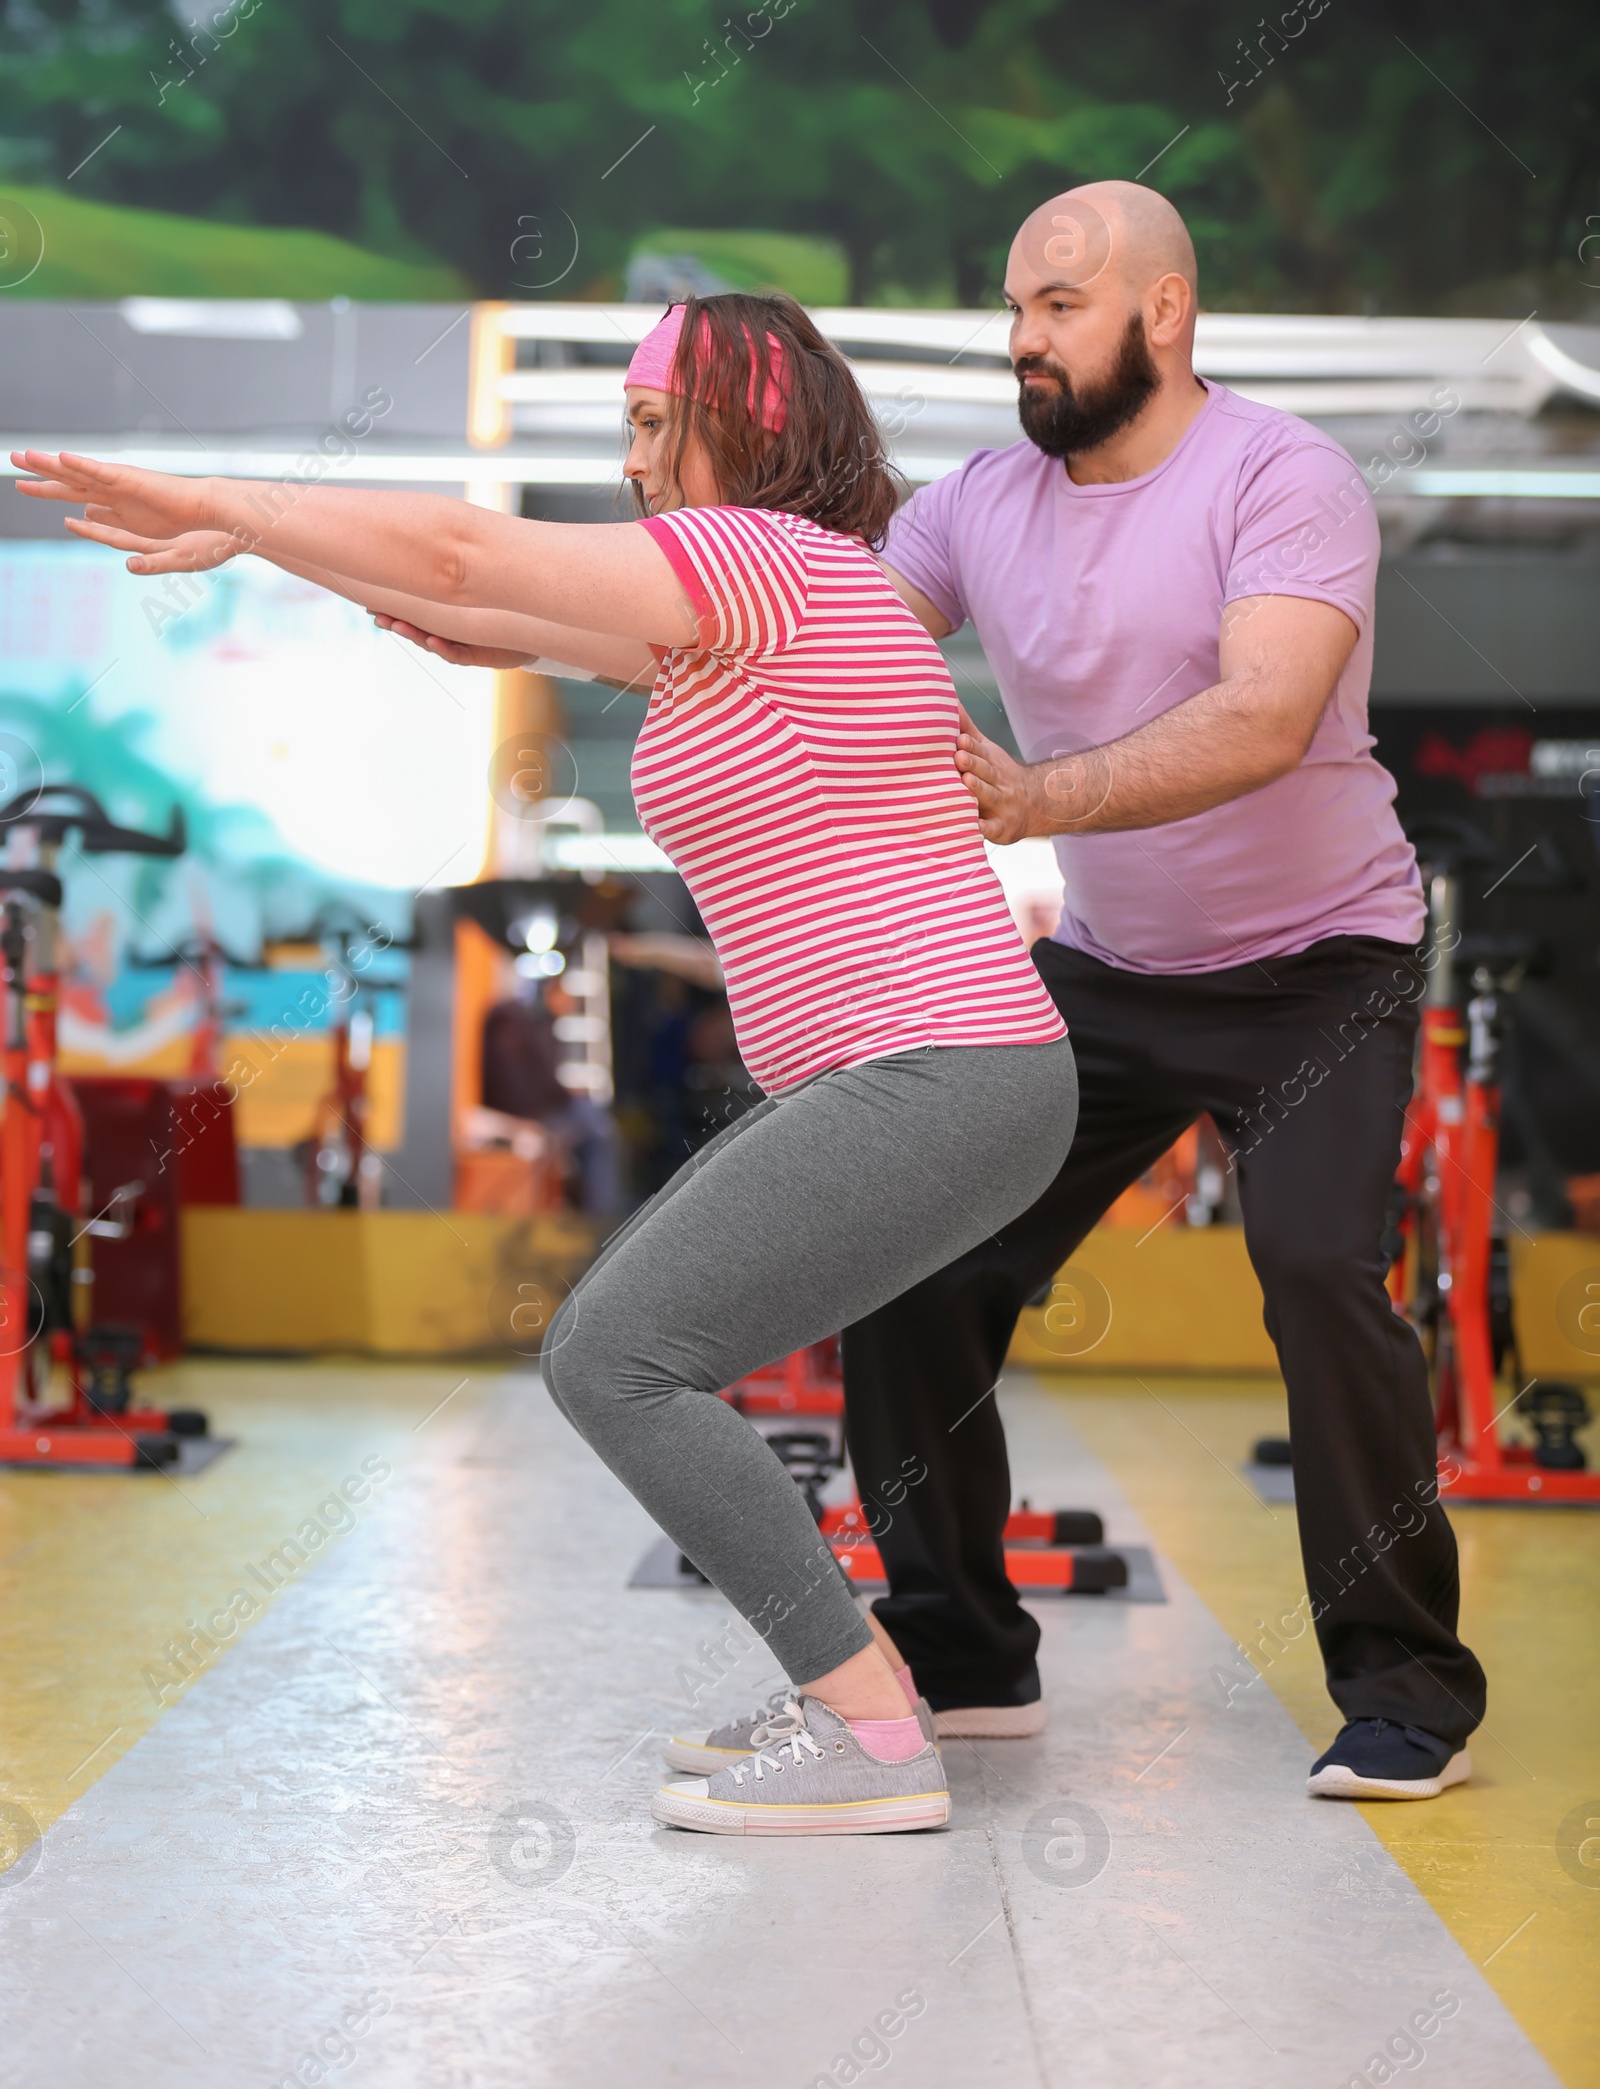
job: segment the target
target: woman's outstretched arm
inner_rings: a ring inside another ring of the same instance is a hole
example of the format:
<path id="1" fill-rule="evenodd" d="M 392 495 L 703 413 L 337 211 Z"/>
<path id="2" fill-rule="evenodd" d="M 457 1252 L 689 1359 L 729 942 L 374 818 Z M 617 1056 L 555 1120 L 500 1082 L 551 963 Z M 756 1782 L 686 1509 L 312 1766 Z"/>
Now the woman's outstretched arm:
<path id="1" fill-rule="evenodd" d="M 570 627 L 512 610 L 460 608 L 353 580 L 342 572 L 285 556 L 266 537 L 251 547 L 256 556 L 366 608 L 383 627 L 452 663 L 505 669 L 547 663 L 551 672 L 568 667 L 647 697 L 659 667 L 657 657 L 643 641 Z M 67 517 L 67 528 L 129 554 L 127 570 L 142 575 L 209 572 L 232 560 L 246 548 L 236 537 L 220 531 L 196 531 L 165 540 L 136 535 L 116 526 L 112 509 L 91 502 L 86 508 L 86 529 Z"/>
<path id="2" fill-rule="evenodd" d="M 647 696 L 658 669 L 658 659 L 642 641 L 572 628 L 510 610 L 461 609 L 351 580 L 341 572 L 273 554 L 268 542 L 255 551 L 284 570 L 362 606 L 384 627 L 453 663 L 508 669 L 549 662 L 551 672 L 564 665 Z M 164 541 L 136 536 L 109 523 L 107 510 L 90 504 L 85 519 L 96 526 L 96 540 L 128 554 L 127 570 L 140 575 L 213 571 L 241 553 L 237 540 L 220 532 L 196 532 Z"/>
<path id="3" fill-rule="evenodd" d="M 339 572 L 350 580 L 459 609 L 514 610 L 565 626 L 672 646 L 692 641 L 698 628 L 694 610 L 666 558 L 647 533 L 632 525 L 567 525 L 511 517 L 443 496 L 212 478 L 188 479 L 68 454 L 18 451 L 12 461 L 37 476 L 18 485 L 28 496 L 91 504 L 108 519 L 67 522 L 74 533 L 104 542 L 112 531 L 164 540 L 200 531 L 221 532 L 246 550 Z"/>

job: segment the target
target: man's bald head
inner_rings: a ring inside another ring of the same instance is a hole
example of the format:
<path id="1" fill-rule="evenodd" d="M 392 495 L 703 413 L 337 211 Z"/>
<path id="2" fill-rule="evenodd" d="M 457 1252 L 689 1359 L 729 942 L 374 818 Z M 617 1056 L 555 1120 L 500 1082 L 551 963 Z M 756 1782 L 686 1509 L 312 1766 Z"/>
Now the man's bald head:
<path id="1" fill-rule="evenodd" d="M 1177 274 L 1188 283 L 1192 296 L 1199 290 L 1194 246 L 1181 214 L 1161 193 L 1133 182 L 1110 180 L 1084 184 L 1042 203 L 1023 223 L 1012 245 L 1008 278 L 1014 269 L 1022 279 L 1014 287 L 1025 292 L 1055 281 L 1079 289 L 1109 275 L 1133 302 L 1164 275 Z"/>
<path id="2" fill-rule="evenodd" d="M 1158 192 L 1124 180 L 1088 183 L 1054 197 L 1030 214 L 1012 244 L 1004 286 L 1012 317 L 1009 352 L 1019 380 L 1019 413 L 1025 434 L 1049 456 L 1080 458 L 1122 440 L 1122 455 L 1140 454 L 1164 425 L 1185 426 L 1203 392 L 1192 366 L 1198 283 L 1193 245 L 1179 212 Z"/>

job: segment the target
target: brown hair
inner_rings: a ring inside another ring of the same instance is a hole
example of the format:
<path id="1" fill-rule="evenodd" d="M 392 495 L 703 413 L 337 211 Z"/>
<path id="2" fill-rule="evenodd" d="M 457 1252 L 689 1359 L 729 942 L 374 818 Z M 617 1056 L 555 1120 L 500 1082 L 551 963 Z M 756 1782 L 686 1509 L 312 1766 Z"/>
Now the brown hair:
<path id="1" fill-rule="evenodd" d="M 730 293 L 688 298 L 674 362 L 673 391 L 679 402 L 669 437 L 668 476 L 676 484 L 691 436 L 705 447 L 723 504 L 801 514 L 828 529 L 859 536 L 875 551 L 883 542 L 900 495 L 880 429 L 845 358 L 824 338 L 801 307 L 785 294 Z M 781 431 L 764 429 L 759 408 L 775 375 L 772 341 L 781 349 L 781 389 L 786 411 Z M 635 501 L 643 511 L 643 496 L 634 482 Z"/>

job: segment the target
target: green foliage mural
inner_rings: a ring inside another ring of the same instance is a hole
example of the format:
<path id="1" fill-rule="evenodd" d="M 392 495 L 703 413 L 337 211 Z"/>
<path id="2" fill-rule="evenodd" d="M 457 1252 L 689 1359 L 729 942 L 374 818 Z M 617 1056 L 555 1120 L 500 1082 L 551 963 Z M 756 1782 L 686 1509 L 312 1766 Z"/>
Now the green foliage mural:
<path id="1" fill-rule="evenodd" d="M 421 264 L 378 256 L 320 231 L 263 229 L 99 202 L 56 190 L 7 185 L 0 200 L 0 272 L 6 268 L 15 245 L 19 267 L 39 262 L 10 294 L 53 299 L 117 298 L 132 293 L 161 296 L 245 298 L 273 296 L 316 302 L 341 295 L 356 300 L 446 300 L 462 296 L 468 287 L 456 271 L 435 263 Z"/>
<path id="2" fill-rule="evenodd" d="M 854 300 L 984 301 L 995 293 L 1007 235 L 1032 202 L 1075 179 L 1145 174 L 1187 210 L 1198 234 L 1208 303 L 1220 307 L 1592 315 L 1600 305 L 1600 268 L 1584 265 L 1600 215 L 1600 12 L 1587 0 L 1506 9 L 1477 0 L 1311 0 L 1269 16 L 1186 0 L 1127 6 L 1034 0 L 783 0 L 736 13 L 690 0 L 273 0 L 225 0 L 185 29 L 163 0 L 56 0 L 0 8 L 0 178 L 223 224 L 314 229 L 400 263 L 458 271 L 479 293 L 513 296 L 615 295 L 642 227 L 781 233 L 835 244 Z M 123 291 L 157 288 L 131 252 Z"/>

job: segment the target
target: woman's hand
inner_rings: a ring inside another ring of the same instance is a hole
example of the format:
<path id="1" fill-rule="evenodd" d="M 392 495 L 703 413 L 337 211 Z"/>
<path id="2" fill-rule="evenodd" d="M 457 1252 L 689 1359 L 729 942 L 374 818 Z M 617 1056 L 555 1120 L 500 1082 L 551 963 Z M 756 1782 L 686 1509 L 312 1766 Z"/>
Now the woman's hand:
<path id="1" fill-rule="evenodd" d="M 134 554 L 126 560 L 127 570 L 135 574 L 152 575 L 176 572 L 207 572 L 223 565 L 249 547 L 236 537 L 221 531 L 194 531 L 166 541 L 140 537 L 121 529 L 104 519 L 113 511 L 90 504 L 83 519 L 67 516 L 65 526 L 70 533 Z"/>
<path id="2" fill-rule="evenodd" d="M 530 664 L 532 656 L 520 651 L 476 645 L 444 638 L 398 618 L 376 613 L 373 619 L 377 626 L 453 664 L 505 671 L 520 669 Z"/>
<path id="3" fill-rule="evenodd" d="M 215 528 L 217 517 L 216 487 L 214 481 L 155 472 L 69 453 L 54 454 L 30 449 L 12 452 L 12 462 L 35 476 L 18 480 L 19 491 L 32 498 L 86 503 L 97 511 L 96 522 L 66 525 L 76 533 L 109 541 L 101 532 L 111 528 L 142 540 L 162 543 Z"/>

